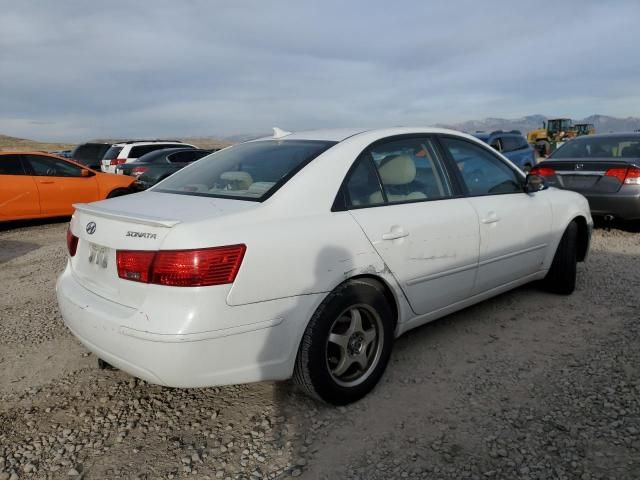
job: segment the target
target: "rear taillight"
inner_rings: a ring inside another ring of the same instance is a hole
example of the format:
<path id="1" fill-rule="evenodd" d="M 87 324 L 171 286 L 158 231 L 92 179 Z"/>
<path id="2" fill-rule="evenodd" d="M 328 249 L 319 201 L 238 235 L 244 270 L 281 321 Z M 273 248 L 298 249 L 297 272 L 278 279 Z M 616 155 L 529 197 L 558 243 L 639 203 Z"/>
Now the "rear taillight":
<path id="1" fill-rule="evenodd" d="M 126 159 L 124 158 L 115 158 L 117 159 L 112 159 L 110 160 L 110 164 L 111 166 L 115 166 L 120 165 L 126 163 Z"/>
<path id="2" fill-rule="evenodd" d="M 618 179 L 622 183 L 632 185 L 640 185 L 640 168 L 633 166 L 620 168 L 620 167 L 608 169 L 605 173 L 605 176 L 614 177 Z"/>
<path id="3" fill-rule="evenodd" d="M 139 175 L 147 171 L 149 167 L 145 167 L 140 166 L 132 168 L 131 173 L 134 175 Z"/>
<path id="4" fill-rule="evenodd" d="M 246 245 L 234 245 L 230 246 L 191 250 L 172 250 L 152 252 L 146 251 L 117 251 L 117 265 L 119 278 L 146 283 L 171 286 L 191 287 L 219 285 L 232 283 L 235 279 L 241 265 L 246 249 Z"/>
<path id="5" fill-rule="evenodd" d="M 72 234 L 70 228 L 68 228 L 67 233 L 67 242 L 68 252 L 71 257 L 75 256 L 77 249 L 78 241 L 78 237 Z"/>
<path id="6" fill-rule="evenodd" d="M 550 167 L 539 166 L 535 166 L 530 170 L 529 174 L 534 175 L 536 175 L 544 177 L 551 177 L 555 175 L 556 173 L 554 169 Z"/>
<path id="7" fill-rule="evenodd" d="M 116 261 L 119 277 L 125 279 L 145 283 L 149 283 L 151 266 L 157 252 L 149 251 L 117 251 L 116 256 Z"/>

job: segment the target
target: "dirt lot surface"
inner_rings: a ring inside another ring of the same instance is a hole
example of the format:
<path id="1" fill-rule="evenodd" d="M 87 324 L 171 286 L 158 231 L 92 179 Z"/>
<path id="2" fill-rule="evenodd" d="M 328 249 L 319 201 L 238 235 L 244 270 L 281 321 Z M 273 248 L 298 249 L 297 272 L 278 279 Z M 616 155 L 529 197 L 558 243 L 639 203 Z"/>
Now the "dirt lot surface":
<path id="1" fill-rule="evenodd" d="M 54 282 L 65 261 L 65 223 L 4 227 L 0 233 L 0 480 L 35 478 L 212 478 L 247 478 L 372 479 L 405 478 L 640 479 L 640 232 L 596 230 L 589 261 L 579 266 L 577 291 L 569 297 L 553 296 L 529 285 L 415 330 L 397 341 L 388 370 L 377 389 L 363 401 L 345 408 L 323 406 L 293 391 L 288 384 L 271 383 L 192 390 L 175 390 L 147 384 L 116 370 L 97 370 L 96 360 L 67 332 L 56 308 Z"/>

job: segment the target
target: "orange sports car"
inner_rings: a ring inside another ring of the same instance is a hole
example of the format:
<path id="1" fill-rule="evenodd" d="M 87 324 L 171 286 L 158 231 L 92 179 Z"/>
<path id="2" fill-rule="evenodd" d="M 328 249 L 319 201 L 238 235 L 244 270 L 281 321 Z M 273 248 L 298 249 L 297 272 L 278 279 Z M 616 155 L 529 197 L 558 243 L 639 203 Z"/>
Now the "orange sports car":
<path id="1" fill-rule="evenodd" d="M 132 177 L 97 172 L 75 162 L 52 155 L 38 152 L 0 152 L 0 221 L 62 216 L 70 216 L 73 212 L 72 204 L 90 202 L 130 193 L 130 186 L 136 180 Z"/>

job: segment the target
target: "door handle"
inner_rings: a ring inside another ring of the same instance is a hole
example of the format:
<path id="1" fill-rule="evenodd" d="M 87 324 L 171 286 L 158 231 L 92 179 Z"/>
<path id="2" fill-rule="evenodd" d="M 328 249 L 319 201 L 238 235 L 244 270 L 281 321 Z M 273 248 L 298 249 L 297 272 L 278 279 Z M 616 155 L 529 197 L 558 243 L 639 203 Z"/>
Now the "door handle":
<path id="1" fill-rule="evenodd" d="M 495 212 L 489 212 L 486 217 L 485 217 L 481 219 L 481 223 L 486 224 L 491 224 L 500 221 L 500 219 Z"/>
<path id="2" fill-rule="evenodd" d="M 408 236 L 409 232 L 406 231 L 400 228 L 401 229 L 393 229 L 390 231 L 386 233 L 382 234 L 382 239 L 385 240 L 393 240 L 403 238 Z"/>
<path id="3" fill-rule="evenodd" d="M 52 184 L 55 182 L 53 181 L 44 181 L 42 180 L 38 183 L 43 184 Z"/>

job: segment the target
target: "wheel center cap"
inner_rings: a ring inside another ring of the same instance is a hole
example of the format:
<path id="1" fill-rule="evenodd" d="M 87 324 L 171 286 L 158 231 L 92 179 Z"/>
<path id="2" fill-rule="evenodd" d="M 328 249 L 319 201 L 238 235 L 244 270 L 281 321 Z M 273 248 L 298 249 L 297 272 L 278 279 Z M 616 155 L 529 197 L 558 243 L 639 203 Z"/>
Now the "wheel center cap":
<path id="1" fill-rule="evenodd" d="M 364 347 L 364 337 L 362 333 L 356 332 L 350 336 L 348 343 L 348 353 L 353 356 L 358 355 L 361 353 Z"/>

